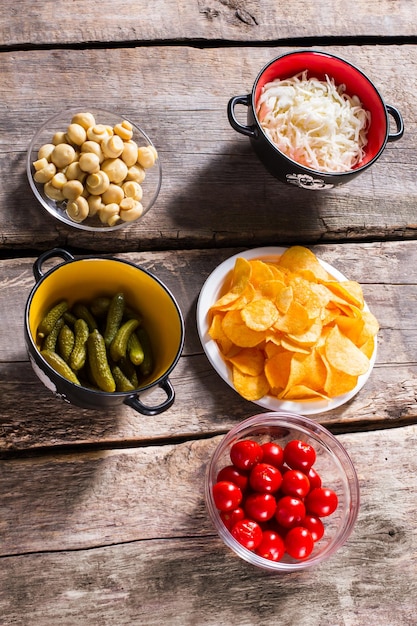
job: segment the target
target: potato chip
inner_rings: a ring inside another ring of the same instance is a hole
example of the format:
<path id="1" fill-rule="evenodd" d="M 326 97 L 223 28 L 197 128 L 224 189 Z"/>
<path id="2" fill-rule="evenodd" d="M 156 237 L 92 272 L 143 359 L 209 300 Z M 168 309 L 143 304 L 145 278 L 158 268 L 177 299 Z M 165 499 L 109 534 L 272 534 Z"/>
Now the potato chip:
<path id="1" fill-rule="evenodd" d="M 358 345 L 362 345 L 370 339 L 374 338 L 377 334 L 379 330 L 379 324 L 377 320 L 373 314 L 369 311 L 363 311 L 362 314 L 363 328 L 360 336 L 358 340 Z"/>
<path id="2" fill-rule="evenodd" d="M 287 286 L 279 292 L 275 300 L 275 303 L 278 309 L 282 314 L 286 314 L 293 301 L 293 290 L 291 286 Z"/>
<path id="3" fill-rule="evenodd" d="M 325 347 L 325 355 L 331 367 L 354 376 L 358 376 L 367 372 L 369 368 L 369 360 L 363 352 L 347 337 L 340 332 L 338 326 L 334 326 L 327 336 Z"/>
<path id="4" fill-rule="evenodd" d="M 301 345 L 291 340 L 288 335 L 285 335 L 280 341 L 280 345 L 285 349 L 291 352 L 298 352 L 306 354 L 310 353 L 309 352 L 309 348 L 305 348 Z"/>
<path id="5" fill-rule="evenodd" d="M 293 292 L 293 297 L 296 301 L 305 306 L 307 313 L 310 318 L 315 319 L 319 316 L 322 306 L 322 300 L 319 295 L 312 288 L 312 284 L 302 277 L 293 275 L 289 279 L 289 284 L 291 285 Z"/>
<path id="6" fill-rule="evenodd" d="M 330 281 L 325 283 L 327 287 L 334 295 L 339 296 L 340 299 L 345 302 L 353 305 L 362 309 L 364 305 L 364 301 L 362 288 L 360 284 L 355 281 L 344 281 L 340 282 L 334 281 Z"/>
<path id="7" fill-rule="evenodd" d="M 324 355 L 322 355 L 323 361 L 327 370 L 326 380 L 324 386 L 324 391 L 328 397 L 335 397 L 349 392 L 356 386 L 358 377 L 346 373 L 331 367 Z"/>
<path id="8" fill-rule="evenodd" d="M 265 361 L 265 373 L 270 387 L 276 391 L 283 390 L 287 385 L 289 377 L 292 357 L 292 353 L 284 350 L 281 350 Z"/>
<path id="9" fill-rule="evenodd" d="M 246 325 L 253 330 L 258 331 L 264 331 L 270 328 L 278 318 L 279 314 L 277 307 L 267 298 L 259 298 L 246 305 L 242 310 L 241 313 L 242 318 Z"/>
<path id="10" fill-rule="evenodd" d="M 221 311 L 226 312 L 230 310 L 236 310 L 244 308 L 247 304 L 253 300 L 256 294 L 254 287 L 249 283 L 248 283 L 241 293 L 231 295 L 235 296 L 228 303 L 225 295 L 211 307 L 211 311 Z"/>
<path id="11" fill-rule="evenodd" d="M 279 335 L 271 336 L 271 340 L 266 336 L 264 347 L 264 352 L 266 359 L 271 358 L 277 354 L 283 352 L 281 345 L 281 339 Z"/>
<path id="12" fill-rule="evenodd" d="M 223 314 L 218 313 L 213 316 L 211 324 L 208 331 L 209 336 L 215 341 L 217 342 L 223 355 L 228 355 L 235 344 L 226 336 L 223 330 L 222 326 Z"/>
<path id="13" fill-rule="evenodd" d="M 282 281 L 277 279 L 271 279 L 265 281 L 259 285 L 259 292 L 262 297 L 268 298 L 272 301 L 278 300 L 280 296 L 281 292 L 288 289 L 287 285 Z"/>
<path id="14" fill-rule="evenodd" d="M 321 265 L 314 253 L 307 248 L 300 246 L 292 246 L 285 251 L 280 258 L 279 265 L 303 276 L 306 270 L 305 276 L 313 275 L 314 278 L 326 281 L 330 278 L 328 273 Z"/>
<path id="15" fill-rule="evenodd" d="M 248 260 L 242 257 L 238 257 L 235 263 L 232 275 L 231 291 L 241 293 L 244 289 L 249 281 L 252 272 L 252 268 Z"/>
<path id="16" fill-rule="evenodd" d="M 274 324 L 275 328 L 282 332 L 290 334 L 299 334 L 305 332 L 312 324 L 305 307 L 299 303 L 293 300 L 284 316 L 280 314 Z"/>
<path id="17" fill-rule="evenodd" d="M 361 334 L 364 328 L 364 322 L 363 318 L 349 317 L 345 315 L 340 315 L 335 318 L 335 322 L 342 333 L 352 341 L 356 346 L 360 346 L 360 340 Z"/>
<path id="18" fill-rule="evenodd" d="M 312 350 L 307 354 L 293 353 L 291 360 L 289 377 L 285 388 L 281 397 L 282 397 L 292 388 L 297 385 L 304 385 L 312 389 L 319 390 L 323 389 L 326 380 L 327 372 L 326 368 L 320 355 L 316 350 Z"/>
<path id="19" fill-rule="evenodd" d="M 253 376 L 257 376 L 264 372 L 264 367 L 265 359 L 263 351 L 257 348 L 242 348 L 234 355 L 227 359 L 243 373 Z"/>
<path id="20" fill-rule="evenodd" d="M 269 385 L 264 372 L 257 376 L 253 376 L 242 373 L 240 369 L 233 365 L 232 376 L 233 383 L 237 391 L 246 399 L 250 401 L 257 401 L 269 392 Z"/>
<path id="21" fill-rule="evenodd" d="M 323 330 L 323 324 L 320 318 L 318 316 L 313 322 L 311 326 L 305 331 L 301 333 L 295 334 L 287 333 L 287 339 L 291 342 L 304 348 L 314 346 L 319 340 L 322 334 Z"/>
<path id="22" fill-rule="evenodd" d="M 248 328 L 242 318 L 241 311 L 237 310 L 233 310 L 227 312 L 223 318 L 222 323 L 222 328 L 225 334 L 236 346 L 243 347 L 254 347 L 260 344 L 265 338 L 265 333 Z"/>
<path id="23" fill-rule="evenodd" d="M 360 346 L 360 349 L 368 358 L 370 360 L 374 352 L 375 346 L 375 339 L 374 337 L 370 337 L 366 342 Z"/>
<path id="24" fill-rule="evenodd" d="M 309 401 L 317 399 L 327 399 L 327 396 L 325 394 L 315 390 L 305 385 L 294 385 L 281 396 L 281 398 L 290 401 Z"/>
<path id="25" fill-rule="evenodd" d="M 251 282 L 255 289 L 259 288 L 265 281 L 273 280 L 274 274 L 270 266 L 266 263 L 259 259 L 255 259 L 249 261 L 251 268 Z"/>

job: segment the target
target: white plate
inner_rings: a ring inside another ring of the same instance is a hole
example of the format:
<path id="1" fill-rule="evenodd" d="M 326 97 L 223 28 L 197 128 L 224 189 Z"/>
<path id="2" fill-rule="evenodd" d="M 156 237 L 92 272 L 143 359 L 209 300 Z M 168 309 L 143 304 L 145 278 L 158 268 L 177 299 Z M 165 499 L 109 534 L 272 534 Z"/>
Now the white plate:
<path id="1" fill-rule="evenodd" d="M 228 272 L 232 270 L 238 257 L 243 257 L 247 259 L 261 258 L 266 261 L 268 257 L 278 257 L 288 248 L 282 247 L 263 247 L 248 250 L 233 256 L 221 263 L 209 276 L 202 287 L 197 304 L 197 327 L 201 343 L 208 359 L 219 375 L 235 390 L 232 380 L 231 371 L 221 354 L 216 342 L 209 337 L 208 312 L 210 308 L 218 299 Z M 377 341 L 375 336 L 375 348 L 370 361 L 370 366 L 367 372 L 359 377 L 357 384 L 354 389 L 347 393 L 328 400 L 300 401 L 284 401 L 270 395 L 266 395 L 254 403 L 269 410 L 276 411 L 282 410 L 305 415 L 313 415 L 333 409 L 345 403 L 355 396 L 368 380 L 374 365 L 376 357 Z M 320 265 L 337 280 L 341 281 L 348 280 L 344 275 L 327 263 L 319 259 Z M 364 308 L 368 310 L 366 303 Z"/>

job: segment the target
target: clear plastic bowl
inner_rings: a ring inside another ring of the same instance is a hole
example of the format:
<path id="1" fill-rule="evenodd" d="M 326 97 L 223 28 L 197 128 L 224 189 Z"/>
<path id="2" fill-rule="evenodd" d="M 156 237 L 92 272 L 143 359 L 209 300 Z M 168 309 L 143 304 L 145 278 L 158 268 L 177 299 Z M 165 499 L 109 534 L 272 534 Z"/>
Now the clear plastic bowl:
<path id="1" fill-rule="evenodd" d="M 344 447 L 329 431 L 319 424 L 306 417 L 286 412 L 270 412 L 255 415 L 238 424 L 228 432 L 216 449 L 207 467 L 205 483 L 205 496 L 208 512 L 212 522 L 223 542 L 241 558 L 257 567 L 277 573 L 299 571 L 318 565 L 332 556 L 346 542 L 354 527 L 359 510 L 360 498 L 358 478 L 352 462 Z M 225 466 L 231 464 L 229 453 L 234 442 L 244 439 L 253 439 L 259 442 L 274 441 L 284 447 L 287 442 L 293 439 L 299 439 L 311 444 L 315 449 L 317 457 L 314 467 L 321 477 L 324 486 L 334 490 L 338 497 L 338 507 L 332 515 L 322 518 L 325 528 L 324 536 L 316 543 L 310 556 L 303 560 L 295 560 L 286 553 L 281 561 L 268 560 L 243 547 L 232 535 L 223 523 L 213 500 L 212 491 L 219 471 Z"/>
<path id="2" fill-rule="evenodd" d="M 122 114 L 87 106 L 67 109 L 58 113 L 43 124 L 32 139 L 28 148 L 26 168 L 30 186 L 36 198 L 42 206 L 51 216 L 72 227 L 86 231 L 98 232 L 118 230 L 140 221 L 153 206 L 158 196 L 162 181 L 162 172 L 159 155 L 153 167 L 146 170 L 146 177 L 141 185 L 143 190 L 143 197 L 142 201 L 143 209 L 142 215 L 135 220 L 130 222 L 120 221 L 112 226 L 101 223 L 98 217 L 88 217 L 84 222 L 76 222 L 67 215 L 65 208 L 65 202 L 57 202 L 46 196 L 43 189 L 44 185 L 36 182 L 33 177 L 35 171 L 32 163 L 38 159 L 38 151 L 41 146 L 52 142 L 53 135 L 57 132 L 65 132 L 75 114 L 83 111 L 87 111 L 93 114 L 97 123 L 112 126 L 125 120 L 131 122 L 133 129 L 133 139 L 139 147 L 144 146 L 151 146 L 155 147 L 148 135 L 130 119 Z"/>

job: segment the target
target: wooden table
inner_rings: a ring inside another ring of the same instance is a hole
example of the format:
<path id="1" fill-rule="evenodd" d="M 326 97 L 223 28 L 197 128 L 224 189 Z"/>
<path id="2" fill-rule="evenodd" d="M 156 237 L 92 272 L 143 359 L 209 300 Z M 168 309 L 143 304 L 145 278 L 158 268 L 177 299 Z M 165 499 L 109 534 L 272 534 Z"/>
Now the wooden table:
<path id="1" fill-rule="evenodd" d="M 1 113 L 0 192 L 0 625 L 194 625 L 262 626 L 266 624 L 324 626 L 414 626 L 417 622 L 417 519 L 415 514 L 417 481 L 417 338 L 416 315 L 417 293 L 417 107 L 414 89 L 417 63 L 415 3 L 406 0 L 347 3 L 337 0 L 264 2 L 223 0 L 125 3 L 119 0 L 56 2 L 22 0 L 0 8 Z M 239 397 L 212 369 L 197 338 L 195 304 L 204 280 L 219 263 L 240 250 L 263 245 L 289 245 L 295 243 L 309 245 L 320 257 L 362 284 L 367 302 L 381 324 L 377 362 L 368 383 L 350 403 L 314 418 L 334 432 L 347 448 L 359 475 L 362 503 L 356 528 L 344 547 L 323 566 L 303 573 L 272 576 L 241 561 L 221 543 L 208 518 L 203 499 L 203 479 L 206 463 L 225 431 L 261 409 Z M 185 350 L 171 377 L 177 396 L 172 408 L 156 417 L 141 417 L 127 406 L 111 411 L 86 411 L 59 402 L 37 379 L 29 364 L 23 337 L 23 308 L 34 282 L 31 266 L 40 253 L 60 245 L 77 255 L 110 253 L 141 265 L 158 275 L 177 297 L 186 321 Z M 245 139 L 230 129 L 225 110 L 230 96 L 249 93 L 260 68 L 277 54 L 301 47 L 329 50 L 352 61 L 372 78 L 386 101 L 402 111 L 405 137 L 387 147 L 375 166 L 345 187 L 315 193 L 278 183 L 264 170 Z M 158 147 L 163 169 L 163 186 L 156 205 L 142 221 L 116 233 L 93 235 L 54 222 L 33 198 L 25 174 L 26 149 L 36 129 L 57 110 L 72 105 L 87 108 L 91 104 L 123 113 L 145 128 Z"/>

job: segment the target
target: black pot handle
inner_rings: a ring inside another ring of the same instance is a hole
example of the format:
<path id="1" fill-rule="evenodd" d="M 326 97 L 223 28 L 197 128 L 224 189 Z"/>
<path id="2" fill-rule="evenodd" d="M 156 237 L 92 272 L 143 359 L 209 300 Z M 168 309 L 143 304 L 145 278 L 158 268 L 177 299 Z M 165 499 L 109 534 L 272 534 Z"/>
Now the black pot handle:
<path id="1" fill-rule="evenodd" d="M 131 407 L 141 414 L 148 416 L 153 416 L 158 415 L 171 407 L 175 399 L 175 392 L 171 382 L 167 377 L 159 383 L 159 387 L 164 390 L 167 396 L 166 400 L 160 404 L 153 407 L 150 407 L 142 403 L 139 399 L 139 395 L 127 397 L 124 401 L 124 403 Z"/>
<path id="2" fill-rule="evenodd" d="M 43 263 L 47 260 L 56 257 L 63 259 L 65 262 L 75 260 L 72 254 L 66 250 L 61 248 L 55 248 L 51 250 L 43 253 L 39 257 L 35 262 L 33 266 L 33 272 L 37 283 L 44 275 L 42 268 Z"/>
<path id="3" fill-rule="evenodd" d="M 397 131 L 394 133 L 389 133 L 387 140 L 388 142 L 395 141 L 399 139 L 403 136 L 404 132 L 404 124 L 403 119 L 399 110 L 394 107 L 390 105 L 386 105 L 387 112 L 393 117 L 396 125 Z"/>
<path id="4" fill-rule="evenodd" d="M 233 129 L 242 134 L 249 137 L 254 139 L 258 138 L 258 134 L 256 126 L 248 126 L 240 124 L 236 118 L 234 110 L 236 105 L 243 105 L 247 107 L 250 106 L 251 94 L 232 97 L 229 101 L 227 107 L 227 113 L 229 122 Z"/>

